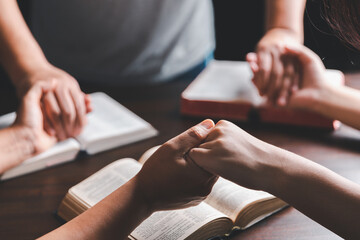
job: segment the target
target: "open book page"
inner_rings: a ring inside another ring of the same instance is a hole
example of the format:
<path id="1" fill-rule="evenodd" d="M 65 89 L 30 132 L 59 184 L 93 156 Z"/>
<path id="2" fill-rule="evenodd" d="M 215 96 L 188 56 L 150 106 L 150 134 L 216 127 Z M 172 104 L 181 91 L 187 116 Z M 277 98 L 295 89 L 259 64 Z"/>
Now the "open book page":
<path id="1" fill-rule="evenodd" d="M 54 166 L 58 164 L 73 160 L 76 156 L 80 149 L 80 144 L 74 139 L 69 139 L 58 143 L 48 150 L 38 155 L 33 157 L 26 160 L 21 164 L 5 172 L 0 178 L 2 180 L 10 179 L 11 178 L 29 173 L 49 167 Z M 0 129 L 8 127 L 15 121 L 17 113 L 13 112 L 0 117 Z"/>
<path id="2" fill-rule="evenodd" d="M 88 207 L 92 207 L 93 206 L 100 201 L 110 194 L 133 177 L 140 171 L 142 165 L 135 160 L 130 158 L 124 158 L 116 161 L 108 165 L 88 178 L 73 187 L 69 191 L 69 193 L 78 199 L 81 199 L 84 204 Z"/>
<path id="3" fill-rule="evenodd" d="M 240 211 L 249 204 L 259 200 L 265 200 L 275 198 L 274 196 L 266 192 L 253 190 L 242 187 L 223 178 L 219 178 L 219 180 L 215 184 L 210 194 L 205 201 L 207 203 L 225 214 L 229 217 L 235 222 L 237 216 Z"/>
<path id="4" fill-rule="evenodd" d="M 252 82 L 252 78 L 253 74 L 248 63 L 239 61 L 221 61 L 213 60 L 209 65 L 183 93 L 181 97 L 191 100 L 219 101 L 232 102 L 246 102 L 250 103 L 254 106 L 262 105 L 266 103 L 266 99 L 260 96 L 256 87 Z M 326 70 L 326 77 L 328 82 L 336 86 L 343 85 L 344 83 L 344 76 L 342 72 L 337 70 Z"/>
<path id="5" fill-rule="evenodd" d="M 77 137 L 78 141 L 81 143 L 82 149 L 86 150 L 89 154 L 92 154 L 119 146 L 127 144 L 157 135 L 157 131 L 148 123 L 126 108 L 105 94 L 103 93 L 94 93 L 90 95 L 92 100 L 93 110 L 92 112 L 88 114 L 88 123 L 81 135 Z"/>
<path id="6" fill-rule="evenodd" d="M 254 214 L 260 214 L 254 217 L 246 226 L 241 226 L 244 228 L 248 227 L 283 208 L 286 204 L 281 201 L 278 203 L 270 202 L 267 200 L 273 200 L 277 198 L 266 192 L 253 190 L 242 187 L 232 182 L 222 178 L 219 178 L 215 184 L 210 195 L 206 198 L 205 202 L 214 208 L 225 214 L 228 217 L 234 222 L 237 220 L 239 212 L 250 205 L 258 202 L 262 202 L 261 207 L 254 207 L 260 209 L 251 212 Z M 139 162 L 143 164 L 160 146 L 156 146 L 149 149 L 140 157 Z M 276 210 L 270 210 L 263 214 L 258 213 L 261 212 L 260 208 L 267 207 L 269 203 L 273 205 L 271 208 Z"/>
<path id="7" fill-rule="evenodd" d="M 147 240 L 172 239 L 176 240 L 185 239 L 195 232 L 197 230 L 208 223 L 221 218 L 226 220 L 227 216 L 203 202 L 196 206 L 179 210 L 157 212 L 152 215 L 136 228 L 131 234 L 134 239 L 141 240 Z M 223 235 L 225 233 L 230 229 L 229 228 L 220 230 Z M 211 232 L 211 229 L 206 230 Z"/>
<path id="8" fill-rule="evenodd" d="M 220 118 L 224 119 L 246 121 L 258 121 L 266 123 L 284 124 L 289 125 L 315 127 L 334 130 L 338 127 L 339 123 L 318 113 L 293 108 L 276 106 L 268 102 L 265 97 L 261 97 L 257 89 L 252 81 L 252 73 L 249 64 L 245 62 L 227 61 L 218 61 L 214 60 L 209 65 L 183 92 L 181 98 L 181 113 L 190 116 Z M 344 84 L 344 76 L 342 72 L 337 70 L 326 70 L 326 80 L 331 84 L 338 86 Z"/>
<path id="9" fill-rule="evenodd" d="M 16 118 L 16 113 L 14 112 L 10 113 L 9 113 L 1 116 L 0 119 L 0 129 L 3 129 L 12 125 L 14 122 Z"/>
<path id="10" fill-rule="evenodd" d="M 186 209 L 171 211 L 164 211 L 155 213 L 134 230 L 131 236 L 137 239 L 151 240 L 152 239 L 184 239 L 202 226 L 218 218 L 227 218 L 224 214 L 213 208 L 205 203 L 201 203 L 200 205 Z M 130 158 L 118 160 L 105 167 L 80 183 L 76 185 L 69 190 L 69 193 L 88 208 L 93 206 L 119 187 L 136 175 L 141 168 L 141 164 L 134 160 Z"/>
<path id="11" fill-rule="evenodd" d="M 233 101 L 239 101 L 251 103 L 253 105 L 259 105 L 265 101 L 259 94 L 251 80 L 253 75 L 249 66 L 246 62 L 220 61 L 213 60 L 209 65 L 197 78 L 183 93 L 182 97 L 190 100 Z"/>

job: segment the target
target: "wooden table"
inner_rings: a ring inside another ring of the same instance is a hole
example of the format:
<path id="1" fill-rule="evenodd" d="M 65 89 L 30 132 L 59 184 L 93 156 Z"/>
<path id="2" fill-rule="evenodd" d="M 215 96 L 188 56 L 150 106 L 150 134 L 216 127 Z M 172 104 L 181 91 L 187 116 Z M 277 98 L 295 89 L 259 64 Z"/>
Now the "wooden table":
<path id="1" fill-rule="evenodd" d="M 162 143 L 202 120 L 182 117 L 179 112 L 179 102 L 180 94 L 186 86 L 187 82 L 173 82 L 155 86 L 116 88 L 111 87 L 83 86 L 86 92 L 104 91 L 144 119 L 149 122 L 160 131 L 160 135 L 154 138 L 92 156 L 80 156 L 76 161 L 4 182 L 0 183 L 0 239 L 34 239 L 60 226 L 63 222 L 55 216 L 55 212 L 60 202 L 69 188 L 118 158 L 128 157 L 139 158 L 142 153 L 151 147 Z M 345 126 L 335 132 L 326 132 L 310 129 L 281 126 L 238 123 L 242 127 L 252 134 L 261 139 L 311 159 L 360 184 L 360 133 Z M 232 239 L 338 239 L 339 237 L 294 209 L 290 207 L 246 230 L 235 235 Z M 0 88 L 0 114 L 15 110 L 15 96 L 13 92 Z M 360 82 L 355 81 L 356 75 L 347 75 L 350 84 L 360 86 Z"/>

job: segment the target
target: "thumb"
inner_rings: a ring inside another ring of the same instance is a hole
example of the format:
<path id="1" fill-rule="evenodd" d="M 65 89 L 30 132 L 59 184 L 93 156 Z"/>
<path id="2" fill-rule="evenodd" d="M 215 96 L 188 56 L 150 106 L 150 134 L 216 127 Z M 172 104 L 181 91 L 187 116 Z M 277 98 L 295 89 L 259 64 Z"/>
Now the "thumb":
<path id="1" fill-rule="evenodd" d="M 15 120 L 19 123 L 28 125 L 30 123 L 34 116 L 37 117 L 41 111 L 41 107 L 40 103 L 43 93 L 43 88 L 42 84 L 38 83 L 37 83 L 31 87 L 24 96 L 21 101 L 19 108 L 17 112 L 17 120 Z M 39 119 L 36 118 L 36 122 L 42 122 L 41 118 Z"/>
<path id="2" fill-rule="evenodd" d="M 27 104 L 31 105 L 35 103 L 33 102 L 40 102 L 40 100 L 43 94 L 43 84 L 35 84 L 26 94 L 23 99 L 23 104 L 29 103 Z"/>
<path id="3" fill-rule="evenodd" d="M 48 92 L 53 90 L 55 88 L 55 84 L 57 84 L 53 81 L 45 82 L 46 81 L 43 81 L 36 83 L 28 92 L 25 96 L 26 99 L 27 97 L 27 101 L 40 101 L 40 100 L 44 94 Z"/>
<path id="4" fill-rule="evenodd" d="M 188 152 L 191 149 L 201 144 L 205 139 L 215 125 L 213 121 L 208 119 L 206 120 L 205 120 L 199 124 L 191 128 L 179 135 L 169 140 L 168 142 L 178 154 L 182 156 Z"/>

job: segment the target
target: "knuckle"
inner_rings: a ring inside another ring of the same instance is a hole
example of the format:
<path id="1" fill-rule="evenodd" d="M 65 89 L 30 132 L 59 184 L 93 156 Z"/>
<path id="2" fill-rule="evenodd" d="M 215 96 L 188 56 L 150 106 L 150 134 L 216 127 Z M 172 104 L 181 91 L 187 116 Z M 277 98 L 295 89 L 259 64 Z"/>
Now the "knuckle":
<path id="1" fill-rule="evenodd" d="M 225 140 L 221 138 L 218 139 L 214 141 L 217 146 L 222 149 L 223 147 L 227 145 Z"/>
<path id="2" fill-rule="evenodd" d="M 263 74 L 263 75 L 268 73 L 271 71 L 271 67 L 270 64 L 263 64 L 260 69 L 259 72 Z"/>
<path id="3" fill-rule="evenodd" d="M 263 44 L 259 43 L 256 47 L 256 52 L 260 54 L 263 54 L 263 52 L 267 51 L 267 46 L 266 46 Z"/>
<path id="4" fill-rule="evenodd" d="M 59 119 L 61 115 L 61 114 L 60 110 L 56 109 L 52 109 L 54 108 L 50 109 L 50 116 L 55 119 Z"/>
<path id="5" fill-rule="evenodd" d="M 219 123 L 218 125 L 212 132 L 213 135 L 217 138 L 222 137 L 225 133 L 224 129 Z"/>
<path id="6" fill-rule="evenodd" d="M 218 125 L 221 125 L 226 124 L 226 120 L 220 120 L 219 122 L 218 120 Z"/>
<path id="7" fill-rule="evenodd" d="M 160 150 L 161 149 L 162 151 L 169 152 L 176 152 L 177 150 L 177 148 L 175 144 L 170 141 L 165 143 L 161 146 Z"/>
<path id="8" fill-rule="evenodd" d="M 283 47 L 281 43 L 278 42 L 274 43 L 273 48 L 274 46 L 274 48 L 277 52 L 281 50 Z"/>
<path id="9" fill-rule="evenodd" d="M 75 105 L 76 109 L 80 110 L 78 111 L 82 113 L 85 112 L 85 108 L 84 104 L 79 103 L 81 102 L 76 102 Z"/>
<path id="10" fill-rule="evenodd" d="M 75 115 L 73 111 L 66 110 L 62 112 L 63 117 L 67 120 L 72 122 L 73 121 L 75 120 Z"/>
<path id="11" fill-rule="evenodd" d="M 227 126 L 231 123 L 230 122 L 226 120 L 220 120 L 217 125 L 226 127 Z"/>
<path id="12" fill-rule="evenodd" d="M 275 67 L 272 72 L 272 77 L 276 78 L 280 78 L 283 74 L 283 68 L 279 66 L 277 67 Z"/>
<path id="13" fill-rule="evenodd" d="M 216 131 L 218 134 L 219 135 L 226 135 L 227 130 L 228 132 L 228 128 L 230 128 L 233 124 L 230 122 L 226 120 L 220 120 L 217 124 L 215 129 L 212 131 Z"/>
<path id="14" fill-rule="evenodd" d="M 193 126 L 195 127 L 190 128 L 187 132 L 188 135 L 193 138 L 197 140 L 201 140 L 203 139 L 203 135 L 201 130 L 197 126 Z"/>

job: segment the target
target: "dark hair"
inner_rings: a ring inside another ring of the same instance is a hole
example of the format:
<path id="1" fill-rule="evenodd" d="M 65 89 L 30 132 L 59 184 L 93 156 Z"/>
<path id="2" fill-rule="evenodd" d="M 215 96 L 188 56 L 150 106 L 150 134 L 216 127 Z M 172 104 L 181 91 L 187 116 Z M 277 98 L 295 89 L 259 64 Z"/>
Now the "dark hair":
<path id="1" fill-rule="evenodd" d="M 360 0 L 322 0 L 323 4 L 322 12 L 325 19 L 333 30 L 336 35 L 346 44 L 360 51 Z"/>

